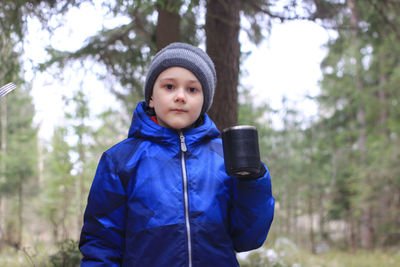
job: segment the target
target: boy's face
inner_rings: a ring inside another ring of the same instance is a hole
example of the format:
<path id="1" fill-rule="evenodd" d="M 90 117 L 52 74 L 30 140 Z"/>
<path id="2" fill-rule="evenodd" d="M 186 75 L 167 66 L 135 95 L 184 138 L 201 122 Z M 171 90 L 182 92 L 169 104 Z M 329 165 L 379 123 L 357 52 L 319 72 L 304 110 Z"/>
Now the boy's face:
<path id="1" fill-rule="evenodd" d="M 204 100 L 202 88 L 201 84 L 195 75 L 187 69 L 180 67 L 170 67 L 161 73 L 156 80 L 154 84 L 152 96 L 149 103 L 150 107 L 154 108 L 159 125 L 169 128 L 182 129 L 191 125 L 199 118 Z"/>

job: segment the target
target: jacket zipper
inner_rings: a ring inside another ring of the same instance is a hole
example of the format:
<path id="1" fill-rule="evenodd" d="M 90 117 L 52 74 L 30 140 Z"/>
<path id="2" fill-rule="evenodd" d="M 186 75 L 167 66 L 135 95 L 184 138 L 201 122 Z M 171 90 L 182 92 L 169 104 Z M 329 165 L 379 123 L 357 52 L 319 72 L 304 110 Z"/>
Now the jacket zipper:
<path id="1" fill-rule="evenodd" d="M 185 142 L 185 138 L 181 130 L 179 133 L 180 140 L 181 156 L 182 177 L 183 181 L 184 199 L 185 223 L 186 227 L 188 248 L 188 263 L 189 261 L 188 267 L 192 267 L 192 250 L 191 235 L 191 231 L 189 217 L 189 204 L 188 189 L 188 185 L 186 169 L 185 156 L 185 152 L 187 152 L 187 147 Z"/>

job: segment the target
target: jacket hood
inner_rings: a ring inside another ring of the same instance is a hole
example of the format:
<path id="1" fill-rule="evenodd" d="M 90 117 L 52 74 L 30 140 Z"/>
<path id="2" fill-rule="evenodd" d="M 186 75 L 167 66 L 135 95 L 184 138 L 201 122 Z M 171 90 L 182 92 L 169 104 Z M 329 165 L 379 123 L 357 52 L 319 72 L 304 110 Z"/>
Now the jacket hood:
<path id="1" fill-rule="evenodd" d="M 179 134 L 178 130 L 163 127 L 152 121 L 149 115 L 145 111 L 148 105 L 143 101 L 138 104 L 134 112 L 130 128 L 128 134 L 128 138 L 132 137 L 148 139 L 154 142 L 159 143 L 176 143 Z M 203 124 L 198 127 L 192 128 L 183 129 L 182 131 L 185 136 L 186 144 L 193 144 L 204 140 L 218 137 L 220 133 L 212 121 L 207 114 L 204 114 L 204 120 Z"/>

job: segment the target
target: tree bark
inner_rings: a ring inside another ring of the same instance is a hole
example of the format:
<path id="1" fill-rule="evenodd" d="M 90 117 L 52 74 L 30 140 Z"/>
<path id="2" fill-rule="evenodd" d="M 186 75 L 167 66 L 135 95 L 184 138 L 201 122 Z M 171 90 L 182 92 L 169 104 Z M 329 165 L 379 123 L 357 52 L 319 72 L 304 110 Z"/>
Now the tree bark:
<path id="1" fill-rule="evenodd" d="M 181 19 L 179 14 L 179 10 L 181 6 L 180 1 L 166 0 L 161 2 L 157 5 L 158 17 L 156 28 L 156 35 L 155 37 L 156 41 L 157 51 L 161 50 L 162 48 L 171 43 L 180 41 L 180 21 Z"/>
<path id="2" fill-rule="evenodd" d="M 87 191 L 85 185 L 85 178 L 84 171 L 82 168 L 77 176 L 79 185 L 78 184 L 79 192 L 78 190 L 79 197 L 78 195 L 79 201 L 79 209 L 80 215 L 78 219 L 78 237 L 80 237 L 80 234 L 79 229 L 81 229 L 83 222 L 85 206 L 86 193 Z M 86 161 L 86 154 L 84 146 L 83 135 L 83 133 L 78 133 L 78 146 L 77 150 L 79 157 L 79 161 L 83 167 Z M 83 117 L 81 123 L 80 127 L 83 128 L 85 127 L 84 121 Z"/>
<path id="3" fill-rule="evenodd" d="M 312 253 L 316 254 L 316 245 L 314 227 L 314 216 L 315 210 L 314 212 L 313 198 L 315 198 L 314 189 L 313 168 L 313 149 L 311 145 L 310 147 L 309 168 L 308 167 L 309 184 L 307 200 L 308 200 L 308 212 L 310 223 L 309 235 L 311 248 Z M 312 140 L 312 130 L 311 133 L 310 140 Z"/>
<path id="4" fill-rule="evenodd" d="M 238 110 L 238 94 L 237 90 L 239 74 L 240 44 L 239 42 L 240 18 L 241 1 L 237 0 L 228 1 L 226 0 L 214 0 L 212 1 L 207 1 L 207 9 L 205 29 L 206 33 L 206 46 L 207 52 L 213 61 L 215 65 L 217 76 L 217 84 L 214 97 L 213 105 L 208 113 L 220 130 L 237 124 Z"/>
<path id="5" fill-rule="evenodd" d="M 7 146 L 6 147 L 7 141 L 6 139 L 7 135 L 7 103 L 5 98 L 4 98 L 0 100 L 1 110 L 1 155 L 0 170 L 1 174 L 0 179 L 0 183 L 4 183 L 6 180 L 6 178 L 4 174 L 6 169 L 5 159 Z M 4 241 L 5 221 L 6 209 L 7 205 L 6 204 L 6 199 L 3 194 L 0 199 L 0 248 Z"/>
<path id="6" fill-rule="evenodd" d="M 23 199 L 23 182 L 24 180 L 21 176 L 19 180 L 18 191 L 18 224 L 17 235 L 16 246 L 18 249 L 22 248 L 23 237 L 22 232 L 23 234 L 23 228 L 24 224 L 23 219 L 24 197 Z"/>
<path id="7" fill-rule="evenodd" d="M 353 251 L 355 251 L 357 247 L 357 235 L 355 219 L 353 215 L 353 211 L 351 210 L 349 210 L 348 220 L 349 226 L 349 243 L 352 250 Z"/>
<path id="8" fill-rule="evenodd" d="M 383 86 L 378 92 L 378 97 L 380 105 L 380 113 L 379 122 L 381 129 L 383 135 L 387 138 L 389 137 L 390 132 L 387 126 L 387 122 L 389 111 L 388 113 L 387 97 L 387 93 Z M 384 86 L 387 82 L 387 77 L 385 74 L 381 74 L 380 77 L 380 84 Z"/>

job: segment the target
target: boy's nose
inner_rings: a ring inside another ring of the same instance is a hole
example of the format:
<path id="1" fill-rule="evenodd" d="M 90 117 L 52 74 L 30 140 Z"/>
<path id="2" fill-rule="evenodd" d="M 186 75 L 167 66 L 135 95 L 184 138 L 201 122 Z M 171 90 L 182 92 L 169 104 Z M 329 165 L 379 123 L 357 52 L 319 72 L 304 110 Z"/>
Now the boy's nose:
<path id="1" fill-rule="evenodd" d="M 181 102 L 185 103 L 186 101 L 186 96 L 184 90 L 185 89 L 180 88 L 176 90 L 176 94 L 175 99 L 176 102 Z"/>

